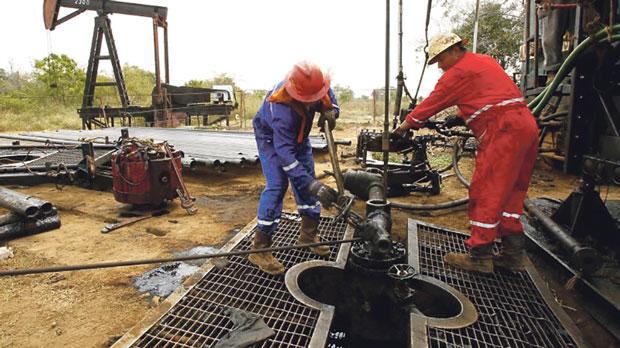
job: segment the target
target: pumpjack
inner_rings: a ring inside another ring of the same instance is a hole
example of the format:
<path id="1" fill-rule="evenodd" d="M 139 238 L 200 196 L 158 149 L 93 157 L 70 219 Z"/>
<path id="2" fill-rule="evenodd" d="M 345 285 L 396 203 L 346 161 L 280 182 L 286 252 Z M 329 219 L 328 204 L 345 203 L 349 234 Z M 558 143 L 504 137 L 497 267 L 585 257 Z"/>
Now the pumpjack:
<path id="1" fill-rule="evenodd" d="M 191 116 L 201 117 L 206 125 L 209 114 L 224 116 L 228 125 L 228 117 L 236 105 L 233 92 L 227 89 L 180 87 L 169 85 L 169 69 L 167 7 L 105 0 L 45 0 L 43 6 L 45 28 L 51 31 L 61 24 L 87 11 L 94 11 L 98 14 L 94 21 L 94 28 L 86 76 L 82 105 L 78 112 L 82 122 L 82 129 L 115 126 L 115 119 L 120 118 L 123 125 L 132 125 L 133 118 L 142 116 L 147 126 L 174 126 L 181 122 L 191 125 Z M 147 107 L 131 105 L 112 31 L 109 15 L 114 13 L 126 15 L 152 18 L 154 45 L 154 54 L 156 83 L 152 93 L 152 105 Z M 94 104 L 96 87 L 116 87 L 120 101 L 120 108 Z M 114 82 L 97 82 L 99 63 L 105 60 L 110 61 L 114 75 Z M 165 75 L 162 83 L 160 60 L 160 29 L 163 30 L 163 68 Z M 59 17 L 60 8 L 70 8 L 76 10 L 60 18 Z M 102 54 L 101 49 L 105 39 L 108 53 Z"/>

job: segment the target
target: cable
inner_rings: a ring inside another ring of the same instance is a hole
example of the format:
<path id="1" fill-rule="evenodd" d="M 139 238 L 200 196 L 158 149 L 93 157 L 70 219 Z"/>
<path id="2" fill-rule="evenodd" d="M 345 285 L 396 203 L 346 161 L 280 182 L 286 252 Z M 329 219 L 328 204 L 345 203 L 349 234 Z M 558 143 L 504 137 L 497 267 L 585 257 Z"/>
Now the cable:
<path id="1" fill-rule="evenodd" d="M 415 95 L 412 101 L 414 103 L 416 103 L 421 85 L 424 75 L 428 60 L 428 29 L 430 21 L 430 17 L 432 4 L 432 0 L 428 0 L 425 27 L 425 45 L 423 49 L 425 55 L 425 59 L 420 77 L 416 90 Z"/>

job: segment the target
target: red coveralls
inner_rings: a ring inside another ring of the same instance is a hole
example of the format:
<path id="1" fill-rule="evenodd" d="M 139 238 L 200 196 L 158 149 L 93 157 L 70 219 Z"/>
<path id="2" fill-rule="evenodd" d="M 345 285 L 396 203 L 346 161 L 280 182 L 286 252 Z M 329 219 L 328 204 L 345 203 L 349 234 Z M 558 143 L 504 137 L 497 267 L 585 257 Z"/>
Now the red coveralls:
<path id="1" fill-rule="evenodd" d="M 490 243 L 499 236 L 523 233 L 523 228 L 519 220 L 538 151 L 538 128 L 534 118 L 517 87 L 497 62 L 490 56 L 466 52 L 459 61 L 447 70 L 439 80 L 432 93 L 425 99 L 407 116 L 406 121 L 416 129 L 420 128 L 426 120 L 445 108 L 456 105 L 459 110 L 459 115 L 473 132 L 478 142 L 474 171 L 469 190 L 469 214 L 471 229 L 471 236 L 465 243 L 470 247 L 476 247 Z"/>

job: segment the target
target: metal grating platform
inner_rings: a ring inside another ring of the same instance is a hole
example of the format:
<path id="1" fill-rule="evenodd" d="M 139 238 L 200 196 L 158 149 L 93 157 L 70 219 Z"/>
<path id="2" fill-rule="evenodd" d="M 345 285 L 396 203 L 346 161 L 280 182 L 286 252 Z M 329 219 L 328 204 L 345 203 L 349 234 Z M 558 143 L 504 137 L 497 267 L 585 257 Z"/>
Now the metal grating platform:
<path id="1" fill-rule="evenodd" d="M 443 264 L 443 255 L 449 252 L 466 252 L 464 241 L 468 236 L 417 221 L 409 220 L 409 238 L 417 239 L 417 255 L 413 261 L 422 274 L 438 279 L 452 286 L 467 296 L 475 305 L 479 313 L 479 320 L 471 326 L 458 329 L 449 329 L 427 328 L 427 342 L 430 347 L 575 347 L 581 345 L 577 329 L 563 311 L 556 303 L 538 277 L 536 272 L 529 264 L 527 272 L 515 273 L 499 271 L 492 275 L 476 274 L 455 269 Z"/>
<path id="2" fill-rule="evenodd" d="M 223 311 L 226 307 L 233 307 L 257 314 L 263 318 L 268 326 L 275 330 L 276 335 L 257 347 L 306 347 L 310 340 L 320 314 L 319 310 L 312 309 L 295 300 L 287 290 L 283 278 L 266 275 L 248 262 L 245 257 L 231 257 L 227 266 L 223 269 L 211 268 L 184 294 L 180 294 L 177 302 L 148 329 L 135 328 L 123 337 L 115 346 L 152 347 L 208 347 L 213 345 L 232 328 L 232 324 Z M 294 244 L 299 233 L 300 223 L 298 215 L 286 214 L 282 218 L 275 235 L 274 246 L 281 246 Z M 342 239 L 347 228 L 345 222 L 333 223 L 333 218 L 321 218 L 319 229 L 324 240 L 333 240 Z M 288 268 L 298 263 L 321 258 L 305 250 L 291 250 L 274 253 L 276 257 Z M 255 223 L 231 250 L 247 250 L 251 247 Z M 340 246 L 331 246 L 331 253 L 327 259 L 335 261 Z M 135 333 L 143 331 L 137 338 L 131 338 Z M 174 301 L 175 296 L 171 296 L 168 301 Z"/>

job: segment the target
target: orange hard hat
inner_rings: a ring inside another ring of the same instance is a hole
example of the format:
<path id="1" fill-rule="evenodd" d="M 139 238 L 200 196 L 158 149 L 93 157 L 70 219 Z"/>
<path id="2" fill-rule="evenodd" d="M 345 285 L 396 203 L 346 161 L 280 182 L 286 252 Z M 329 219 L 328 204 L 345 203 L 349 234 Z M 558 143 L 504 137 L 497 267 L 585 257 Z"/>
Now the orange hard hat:
<path id="1" fill-rule="evenodd" d="M 306 62 L 302 62 L 295 65 L 291 71 L 287 75 L 284 86 L 289 95 L 296 100 L 303 102 L 314 102 L 323 98 L 328 92 L 330 85 L 330 77 L 326 74 L 324 74 L 318 66 L 314 64 Z"/>

